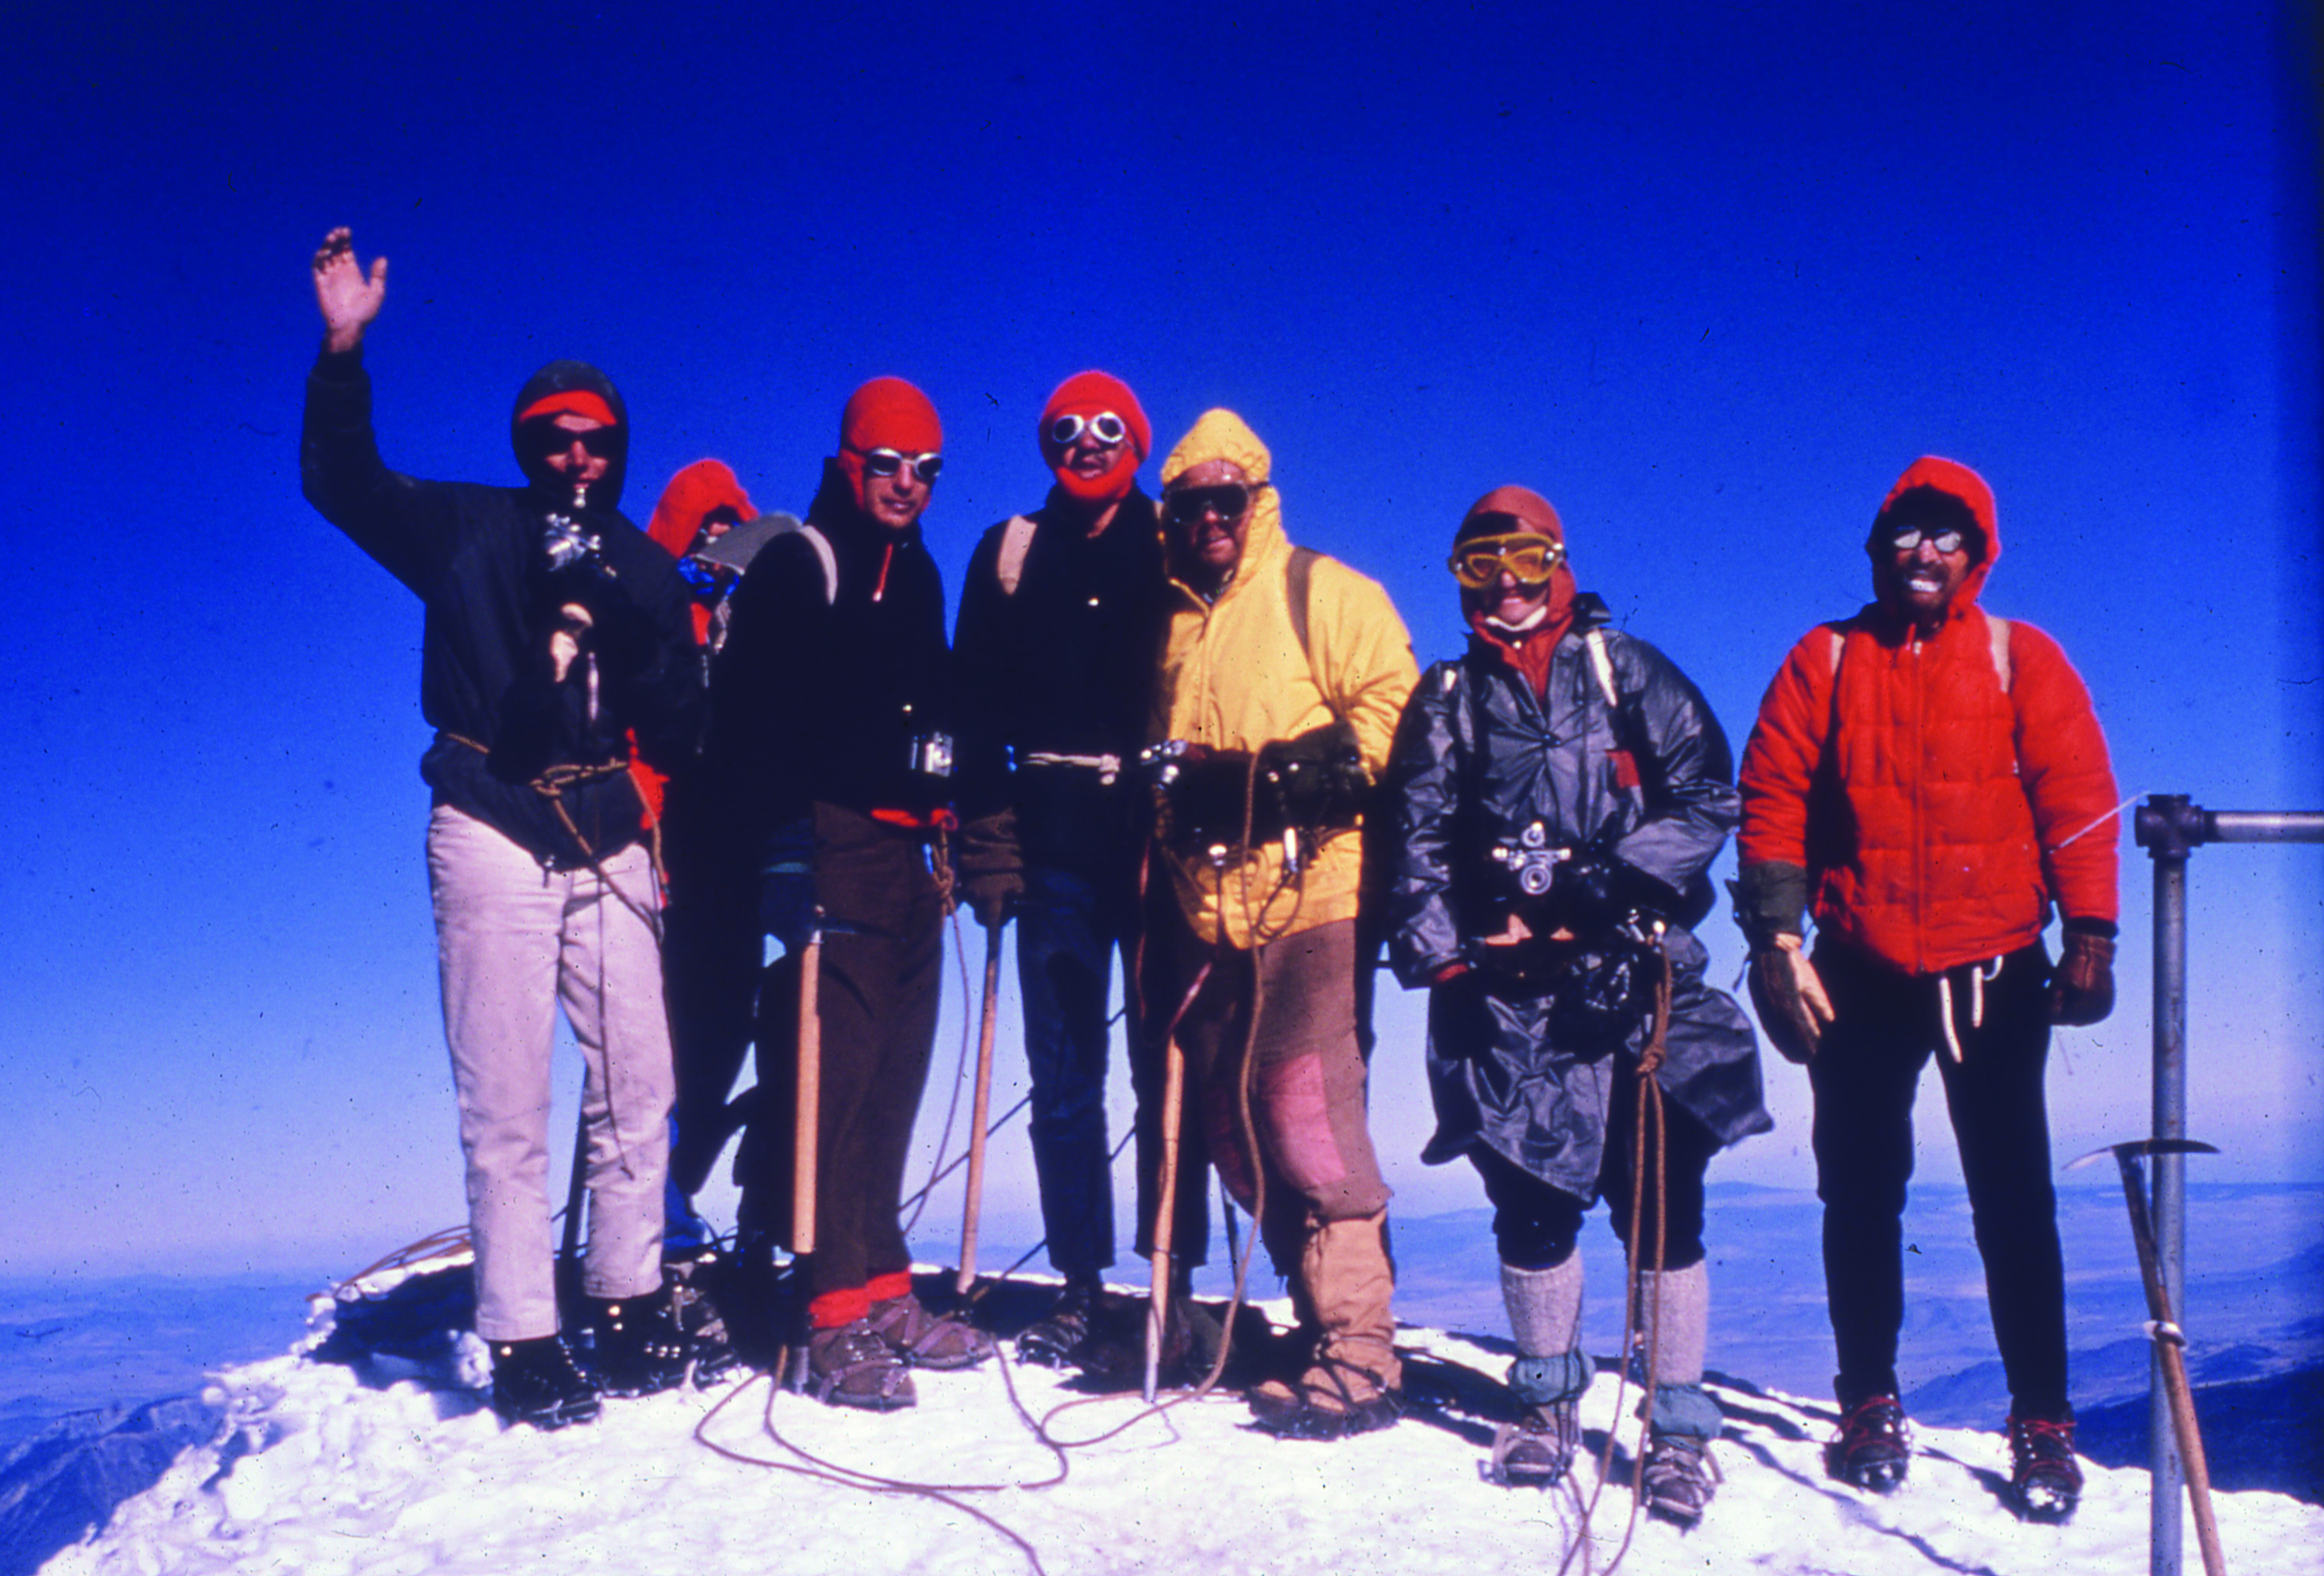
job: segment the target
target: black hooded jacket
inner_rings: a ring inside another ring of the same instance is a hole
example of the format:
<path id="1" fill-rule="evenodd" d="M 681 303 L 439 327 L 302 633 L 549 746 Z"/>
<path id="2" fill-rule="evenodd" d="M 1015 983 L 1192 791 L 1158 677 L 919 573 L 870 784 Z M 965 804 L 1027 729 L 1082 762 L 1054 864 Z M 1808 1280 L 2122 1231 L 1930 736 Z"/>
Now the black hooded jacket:
<path id="1" fill-rule="evenodd" d="M 1481 938 L 1500 932 L 1517 896 L 1512 874 L 1492 856 L 1538 820 L 1551 847 L 1597 850 L 1614 858 L 1632 897 L 1675 921 L 1740 814 L 1728 743 L 1693 684 L 1654 646 L 1604 626 L 1603 603 L 1582 596 L 1554 654 L 1542 699 L 1496 649 L 1474 637 L 1463 660 L 1435 664 L 1425 673 L 1402 718 L 1384 786 L 1392 966 L 1407 987 L 1429 985 L 1455 962 L 1472 967 L 1431 993 L 1429 1071 L 1440 1126 L 1423 1159 L 1441 1163 L 1480 1145 L 1583 1200 L 1594 1197 L 1615 1067 L 1632 1068 L 1648 1029 L 1642 1011 L 1617 1056 L 1561 1042 L 1556 990 L 1513 982 L 1498 973 Z M 1665 938 L 1674 973 L 1674 1004 L 1659 1085 L 1724 1144 L 1766 1128 L 1753 1029 L 1733 1001 L 1703 983 L 1706 953 L 1690 931 L 1674 922 Z M 1584 638 L 1600 629 L 1623 714 L 1609 708 Z"/>
<path id="2" fill-rule="evenodd" d="M 615 509 L 622 484 L 629 423 L 617 393 L 596 369 L 570 360 L 550 364 L 527 383 L 514 408 L 520 413 L 547 394 L 579 387 L 601 396 L 621 418 L 607 475 L 591 489 L 586 509 L 573 508 L 569 489 L 519 442 L 519 458 L 532 485 L 516 488 L 421 480 L 390 470 L 380 458 L 373 426 L 371 384 L 358 351 L 322 353 L 309 378 L 300 455 L 303 492 L 315 507 L 424 602 L 420 703 L 438 736 L 420 765 L 435 798 L 493 827 L 550 867 L 570 868 L 627 847 L 640 837 L 642 803 L 625 770 L 565 785 L 562 802 L 588 845 L 577 844 L 534 783 L 551 767 L 610 765 L 627 760 L 632 738 L 644 759 L 667 773 L 686 764 L 696 749 L 706 709 L 686 589 L 668 556 Z M 597 540 L 603 571 L 584 568 L 552 572 L 542 536 L 549 515 L 563 513 Z M 549 642 L 565 602 L 586 606 L 595 622 L 561 685 L 554 678 Z"/>
<path id="3" fill-rule="evenodd" d="M 831 546 L 837 579 L 834 595 L 821 557 L 804 531 L 778 533 L 758 555 L 733 595 L 729 635 L 712 668 L 713 724 L 705 754 L 704 786 L 736 834 L 751 838 L 807 817 L 816 802 L 863 812 L 886 811 L 922 816 L 950 802 L 949 780 L 915 770 L 915 741 L 951 730 L 952 689 L 941 576 L 917 525 L 899 533 L 862 515 L 844 476 L 827 460 L 824 480 L 807 519 Z"/>
<path id="4" fill-rule="evenodd" d="M 1093 828 L 1057 824 L 1089 812 L 1089 784 L 1067 778 L 1038 783 L 1010 771 L 1010 750 L 1134 758 L 1146 741 L 1167 619 L 1167 580 L 1155 502 L 1133 486 L 1105 531 L 1093 539 L 1058 488 L 1030 519 L 1034 526 L 1013 593 L 1001 587 L 998 564 L 1009 521 L 988 529 L 971 558 L 962 593 L 954 644 L 959 690 L 961 814 L 970 820 L 1014 805 L 1024 817 L 1017 830 L 1029 852 L 1054 857 L 1086 839 Z M 1073 796 L 1066 805 L 1040 802 L 1042 794 Z"/>

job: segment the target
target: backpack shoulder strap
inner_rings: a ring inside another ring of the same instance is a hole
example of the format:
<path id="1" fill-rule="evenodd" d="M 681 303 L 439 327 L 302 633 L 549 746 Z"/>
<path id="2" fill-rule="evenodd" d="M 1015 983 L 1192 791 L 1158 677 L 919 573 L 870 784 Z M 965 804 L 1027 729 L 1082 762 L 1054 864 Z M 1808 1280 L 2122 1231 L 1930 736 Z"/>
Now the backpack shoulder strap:
<path id="1" fill-rule="evenodd" d="M 811 524 L 800 524 L 784 528 L 803 537 L 815 552 L 823 572 L 826 606 L 835 605 L 838 585 L 838 568 L 834 549 L 828 539 L 818 527 Z"/>
<path id="2" fill-rule="evenodd" d="M 1985 616 L 1987 626 L 1991 659 L 2004 696 L 2010 694 L 2013 676 L 2010 652 L 2011 627 L 2009 622 L 1987 613 Z"/>
<path id="3" fill-rule="evenodd" d="M 1620 699 L 1610 655 L 1601 628 L 1593 627 L 1584 632 L 1583 640 L 1599 689 L 1609 709 L 1618 718 L 1621 712 Z"/>
<path id="4" fill-rule="evenodd" d="M 1311 597 L 1314 566 L 1323 555 L 1311 549 L 1295 545 L 1291 548 L 1286 574 L 1286 592 L 1290 618 L 1304 657 L 1308 661 L 1312 676 L 1313 656 L 1309 634 Z"/>
<path id="5" fill-rule="evenodd" d="M 999 545 L 996 561 L 996 577 L 1003 597 L 1012 596 L 1021 581 L 1025 563 L 1036 527 L 1035 522 L 1024 515 L 1017 515 L 1006 523 Z"/>

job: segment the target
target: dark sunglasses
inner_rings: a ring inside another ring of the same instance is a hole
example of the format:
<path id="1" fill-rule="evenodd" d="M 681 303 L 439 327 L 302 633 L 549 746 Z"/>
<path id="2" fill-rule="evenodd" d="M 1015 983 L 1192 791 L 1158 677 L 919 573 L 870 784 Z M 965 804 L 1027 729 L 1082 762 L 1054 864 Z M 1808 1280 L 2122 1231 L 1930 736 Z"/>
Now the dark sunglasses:
<path id="1" fill-rule="evenodd" d="M 1165 491 L 1164 511 L 1169 521 L 1183 524 L 1198 524 L 1207 515 L 1214 515 L 1223 523 L 1230 524 L 1242 518 L 1250 505 L 1254 489 L 1238 483 Z"/>
<path id="2" fill-rule="evenodd" d="M 558 426 L 554 416 L 535 419 L 525 424 L 542 451 L 548 453 L 562 452 L 576 441 L 592 456 L 608 459 L 614 457 L 618 448 L 618 427 L 602 425 L 586 431 L 577 431 Z"/>
<path id="3" fill-rule="evenodd" d="M 1923 541 L 1931 542 L 1940 553 L 1949 555 L 1962 550 L 1966 538 L 1963 532 L 1957 528 L 1928 528 L 1909 525 L 1897 528 L 1889 534 L 1891 549 L 1899 552 L 1914 552 Z"/>
<path id="4" fill-rule="evenodd" d="M 1047 432 L 1050 442 L 1060 448 L 1070 446 L 1086 433 L 1098 443 L 1109 448 L 1120 444 L 1128 435 L 1127 425 L 1122 417 L 1111 410 L 1087 417 L 1074 413 L 1061 414 L 1050 423 Z"/>
<path id="5" fill-rule="evenodd" d="M 862 468 L 865 474 L 875 477 L 885 477 L 897 475 L 908 463 L 918 480 L 932 484 L 937 477 L 943 466 L 943 456 L 935 450 L 908 456 L 892 449 L 882 447 L 865 452 L 862 457 Z"/>

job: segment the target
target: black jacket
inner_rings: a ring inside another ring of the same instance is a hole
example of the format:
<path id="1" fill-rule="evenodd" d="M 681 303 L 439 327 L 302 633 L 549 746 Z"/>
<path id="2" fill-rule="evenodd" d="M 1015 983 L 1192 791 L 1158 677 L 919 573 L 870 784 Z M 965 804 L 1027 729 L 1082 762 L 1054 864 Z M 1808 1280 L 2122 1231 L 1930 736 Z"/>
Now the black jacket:
<path id="1" fill-rule="evenodd" d="M 1429 1069 L 1440 1126 L 1423 1158 L 1441 1163 L 1481 1144 L 1568 1193 L 1594 1197 L 1612 1075 L 1642 1048 L 1649 1026 L 1642 1012 L 1615 1058 L 1559 1041 L 1557 985 L 1521 984 L 1497 971 L 1481 941 L 1526 902 L 1492 851 L 1541 821 L 1550 846 L 1610 853 L 1630 893 L 1674 920 L 1740 815 L 1728 743 L 1696 689 L 1651 644 L 1601 627 L 1624 717 L 1609 709 L 1583 636 L 1606 617 L 1596 598 L 1582 598 L 1553 657 L 1545 699 L 1538 699 L 1497 649 L 1477 639 L 1462 661 L 1435 664 L 1423 677 L 1402 718 L 1384 788 L 1392 964 L 1406 987 L 1428 986 L 1450 963 L 1470 962 L 1471 971 L 1432 993 Z M 1731 999 L 1702 983 L 1705 952 L 1691 932 L 1674 922 L 1665 939 L 1674 972 L 1674 1006 L 1660 1085 L 1724 1143 L 1766 1128 L 1753 1029 Z"/>
<path id="2" fill-rule="evenodd" d="M 881 809 L 922 815 L 950 802 L 950 780 L 915 769 L 917 742 L 952 730 L 952 686 L 941 577 L 918 528 L 894 533 L 856 510 L 845 481 L 827 461 L 825 480 L 807 516 L 832 548 L 836 569 L 836 596 L 829 595 L 823 561 L 804 532 L 778 534 L 757 556 L 733 595 L 730 632 L 712 670 L 713 721 L 706 751 L 706 783 L 737 834 L 754 836 L 807 817 L 816 802 L 867 813 Z"/>
<path id="3" fill-rule="evenodd" d="M 686 589 L 669 558 L 616 511 L 622 468 L 618 456 L 585 511 L 564 509 L 598 539 L 605 574 L 579 570 L 553 574 L 542 542 L 545 520 L 561 506 L 546 474 L 527 488 L 424 481 L 386 468 L 372 427 L 372 388 L 358 351 L 320 356 L 309 379 L 300 456 L 304 496 L 328 519 L 424 602 L 420 704 L 438 736 L 421 761 L 435 798 L 493 826 L 548 866 L 570 868 L 627 847 L 640 837 L 642 805 L 626 771 L 566 786 L 563 802 L 589 847 L 579 847 L 532 783 L 549 768 L 625 762 L 633 735 L 639 754 L 664 772 L 683 766 L 696 748 L 706 708 Z M 558 608 L 569 600 L 587 606 L 595 622 L 562 685 L 554 681 L 549 644 Z M 621 411 L 618 396 L 595 369 L 567 361 L 542 369 L 519 396 L 518 410 L 559 387 L 588 387 Z"/>
<path id="4" fill-rule="evenodd" d="M 1091 539 L 1074 515 L 1060 507 L 1057 489 L 1030 519 L 1035 526 L 1014 593 L 1003 593 L 997 570 L 1008 521 L 988 529 L 972 557 L 963 589 L 954 647 L 959 692 L 960 811 L 970 820 L 1012 805 L 1019 811 L 1019 837 L 1033 858 L 1058 857 L 1084 841 L 1073 821 L 1092 811 L 1094 774 L 1076 773 L 1010 774 L 1010 756 L 1034 751 L 1134 759 L 1145 741 L 1166 620 L 1166 580 L 1156 505 L 1133 487 L 1104 532 Z"/>

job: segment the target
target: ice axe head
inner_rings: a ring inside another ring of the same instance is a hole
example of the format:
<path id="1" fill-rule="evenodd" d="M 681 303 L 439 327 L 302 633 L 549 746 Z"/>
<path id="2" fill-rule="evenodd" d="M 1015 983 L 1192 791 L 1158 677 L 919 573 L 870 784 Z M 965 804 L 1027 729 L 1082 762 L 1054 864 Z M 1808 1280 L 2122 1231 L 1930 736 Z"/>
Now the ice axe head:
<path id="1" fill-rule="evenodd" d="M 2070 1171 L 2111 1154 L 2123 1165 L 2133 1165 L 2149 1154 L 2218 1154 L 2217 1147 L 2203 1142 L 2185 1139 L 2148 1139 L 2120 1143 L 2094 1150 L 2070 1162 L 2061 1169 Z"/>

